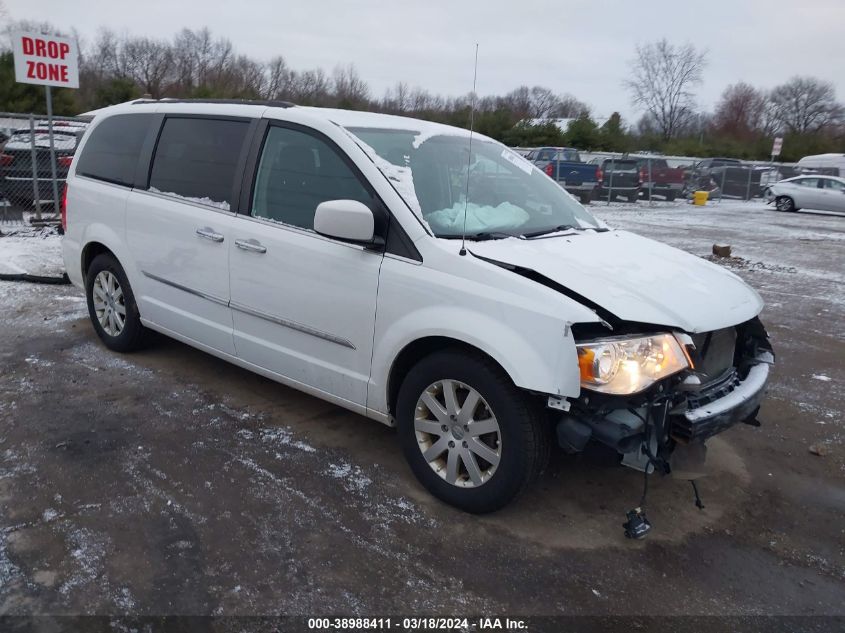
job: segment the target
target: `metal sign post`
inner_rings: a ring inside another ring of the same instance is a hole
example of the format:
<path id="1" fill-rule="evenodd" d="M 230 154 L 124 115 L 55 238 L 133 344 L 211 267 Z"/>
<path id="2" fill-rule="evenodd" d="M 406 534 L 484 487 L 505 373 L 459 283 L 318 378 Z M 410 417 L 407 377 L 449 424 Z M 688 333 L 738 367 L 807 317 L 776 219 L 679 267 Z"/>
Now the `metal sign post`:
<path id="1" fill-rule="evenodd" d="M 50 85 L 45 87 L 46 95 L 46 105 L 48 120 L 48 127 L 49 147 L 51 174 L 54 213 L 58 214 L 60 210 L 57 176 L 57 171 L 54 142 L 53 125 L 52 98 Z"/>
<path id="2" fill-rule="evenodd" d="M 41 208 L 39 192 L 37 161 L 37 154 L 35 144 L 35 129 L 34 118 L 31 114 L 29 117 L 30 133 L 31 164 L 33 177 L 33 198 L 36 210 L 36 220 L 40 222 L 41 218 Z"/>
<path id="3" fill-rule="evenodd" d="M 747 186 L 745 200 L 747 202 L 751 200 L 751 196 L 750 194 L 751 188 L 752 174 L 754 167 L 749 165 L 748 173 Z"/>

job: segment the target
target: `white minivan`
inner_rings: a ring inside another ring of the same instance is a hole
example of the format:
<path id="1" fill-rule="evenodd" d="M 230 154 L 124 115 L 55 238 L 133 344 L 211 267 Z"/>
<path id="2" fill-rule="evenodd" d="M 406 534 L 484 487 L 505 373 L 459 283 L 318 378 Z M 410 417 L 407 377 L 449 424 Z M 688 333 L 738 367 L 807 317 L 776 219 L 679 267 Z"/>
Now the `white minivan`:
<path id="1" fill-rule="evenodd" d="M 471 512 L 491 512 L 515 498 L 547 464 L 552 441 L 573 453 L 595 440 L 618 451 L 624 464 L 643 471 L 670 471 L 674 458 L 737 422 L 755 423 L 774 353 L 758 316 L 764 304 L 756 292 L 727 270 L 666 245 L 606 226 L 540 170 L 500 143 L 462 129 L 402 117 L 263 102 L 141 100 L 100 111 L 87 132 L 70 168 L 65 191 L 63 255 L 70 280 L 85 291 L 93 327 L 108 348 L 125 353 L 142 346 L 147 330 L 155 330 L 262 375 L 396 428 L 404 454 L 419 481 L 438 498 Z"/>

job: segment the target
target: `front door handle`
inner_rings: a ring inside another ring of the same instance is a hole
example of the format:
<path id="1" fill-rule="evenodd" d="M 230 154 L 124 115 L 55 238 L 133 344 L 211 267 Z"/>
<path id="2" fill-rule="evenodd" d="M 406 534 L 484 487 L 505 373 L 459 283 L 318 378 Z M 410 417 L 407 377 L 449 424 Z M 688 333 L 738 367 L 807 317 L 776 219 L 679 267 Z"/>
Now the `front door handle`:
<path id="1" fill-rule="evenodd" d="M 215 232 L 212 228 L 208 227 L 204 227 L 196 230 L 196 233 L 199 237 L 210 240 L 214 242 L 219 243 L 224 241 L 224 237 L 222 234 Z"/>
<path id="2" fill-rule="evenodd" d="M 237 247 L 247 251 L 258 253 L 265 253 L 267 248 L 254 239 L 248 239 L 246 240 L 236 240 L 235 243 Z"/>

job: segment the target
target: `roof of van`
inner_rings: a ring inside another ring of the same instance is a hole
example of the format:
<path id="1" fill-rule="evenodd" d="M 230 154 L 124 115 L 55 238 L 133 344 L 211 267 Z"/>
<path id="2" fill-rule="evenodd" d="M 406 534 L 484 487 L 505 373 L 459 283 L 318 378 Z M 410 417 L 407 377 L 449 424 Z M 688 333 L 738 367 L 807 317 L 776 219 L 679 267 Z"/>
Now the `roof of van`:
<path id="1" fill-rule="evenodd" d="M 344 128 L 374 128 L 409 131 L 416 134 L 415 145 L 419 146 L 425 139 L 435 135 L 468 136 L 470 130 L 409 117 L 379 113 L 307 106 L 298 106 L 282 101 L 218 100 L 206 99 L 165 99 L 159 100 L 140 99 L 84 113 L 86 117 L 104 114 L 131 111 L 136 108 L 156 111 L 165 107 L 167 111 L 190 111 L 196 109 L 199 113 L 244 116 L 245 108 L 254 107 L 264 108 L 265 112 L 275 110 L 274 114 L 280 119 L 285 119 L 285 112 L 303 113 L 332 122 Z M 489 138 L 476 132 L 473 137 L 484 139 Z"/>

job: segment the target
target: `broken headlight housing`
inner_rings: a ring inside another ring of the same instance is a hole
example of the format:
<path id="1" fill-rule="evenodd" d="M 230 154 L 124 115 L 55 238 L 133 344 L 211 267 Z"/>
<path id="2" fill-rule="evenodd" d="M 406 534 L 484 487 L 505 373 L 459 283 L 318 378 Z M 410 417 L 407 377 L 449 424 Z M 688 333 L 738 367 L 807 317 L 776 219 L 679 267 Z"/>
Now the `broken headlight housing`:
<path id="1" fill-rule="evenodd" d="M 642 391 L 658 381 L 691 366 L 689 359 L 682 346 L 672 334 L 660 334 L 646 336 L 611 338 L 598 340 L 577 344 L 578 361 L 582 388 L 615 395 L 630 395 Z"/>

